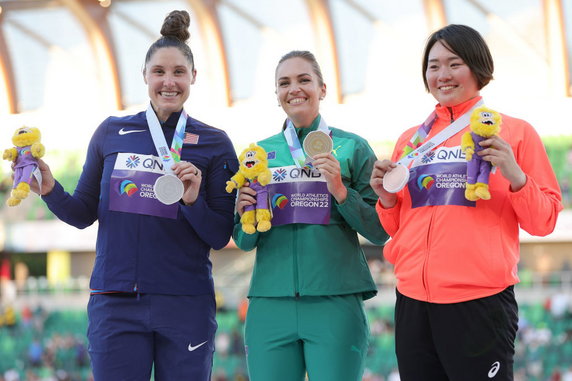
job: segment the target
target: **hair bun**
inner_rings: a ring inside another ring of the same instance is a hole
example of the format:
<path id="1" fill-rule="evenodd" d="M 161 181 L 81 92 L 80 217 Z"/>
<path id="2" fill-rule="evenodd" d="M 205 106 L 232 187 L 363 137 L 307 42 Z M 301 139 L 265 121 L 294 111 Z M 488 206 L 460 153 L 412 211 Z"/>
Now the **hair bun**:
<path id="1" fill-rule="evenodd" d="M 190 16 L 188 12 L 184 10 L 174 10 L 167 15 L 164 21 L 160 32 L 162 36 L 176 39 L 185 42 L 190 38 L 190 33 L 188 29 L 190 25 Z"/>

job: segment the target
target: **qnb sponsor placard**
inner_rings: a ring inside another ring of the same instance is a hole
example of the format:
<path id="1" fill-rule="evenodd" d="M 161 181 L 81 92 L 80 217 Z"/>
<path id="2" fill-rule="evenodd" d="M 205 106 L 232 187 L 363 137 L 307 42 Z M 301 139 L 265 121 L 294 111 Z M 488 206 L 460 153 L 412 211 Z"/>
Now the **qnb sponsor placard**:
<path id="1" fill-rule="evenodd" d="M 454 205 L 474 207 L 476 202 L 467 200 L 464 195 L 466 180 L 466 170 L 467 166 L 465 156 L 459 147 L 441 147 L 418 158 L 414 162 L 410 171 L 410 177 L 408 183 L 408 188 L 412 203 L 413 208 L 425 206 L 448 205 Z"/>
<path id="2" fill-rule="evenodd" d="M 176 203 L 171 205 L 166 205 L 157 200 L 153 187 L 157 178 L 164 174 L 161 159 L 152 155 L 141 155 L 133 153 L 118 153 L 110 181 L 109 210 L 148 215 L 176 219 L 178 211 L 178 206 Z"/>
<path id="3" fill-rule="evenodd" d="M 317 224 L 328 224 L 330 218 L 331 196 L 327 189 L 327 184 L 325 178 L 316 170 L 311 167 L 305 167 L 299 168 L 295 166 L 271 168 L 272 176 L 271 182 L 268 186 L 270 205 L 271 210 L 273 214 L 272 223 L 275 226 L 294 223 Z"/>

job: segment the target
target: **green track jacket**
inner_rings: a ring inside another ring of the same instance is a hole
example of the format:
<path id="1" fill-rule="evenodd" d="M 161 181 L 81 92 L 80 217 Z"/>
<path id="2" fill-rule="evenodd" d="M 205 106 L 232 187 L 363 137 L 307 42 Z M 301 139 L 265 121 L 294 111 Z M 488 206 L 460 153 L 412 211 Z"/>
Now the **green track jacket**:
<path id="1" fill-rule="evenodd" d="M 389 236 L 381 226 L 375 210 L 377 197 L 369 185 L 370 176 L 376 157 L 366 140 L 352 133 L 330 127 L 332 134 L 334 155 L 340 163 L 343 182 L 348 190 L 347 200 L 342 204 L 338 204 L 333 197 L 329 225 L 309 224 L 291 224 L 272 227 L 269 231 L 262 233 L 247 234 L 242 231 L 238 215 L 236 215 L 233 236 L 235 242 L 240 249 L 247 251 L 256 249 L 256 259 L 248 297 L 319 296 L 361 293 L 364 299 L 371 298 L 378 292 L 369 270 L 365 256 L 360 246 L 357 232 L 376 245 L 383 245 Z M 269 168 L 286 166 L 295 164 L 282 132 L 258 143 L 269 153 Z M 320 118 L 318 116 L 310 128 L 296 128 L 301 145 L 309 132 L 316 130 Z"/>

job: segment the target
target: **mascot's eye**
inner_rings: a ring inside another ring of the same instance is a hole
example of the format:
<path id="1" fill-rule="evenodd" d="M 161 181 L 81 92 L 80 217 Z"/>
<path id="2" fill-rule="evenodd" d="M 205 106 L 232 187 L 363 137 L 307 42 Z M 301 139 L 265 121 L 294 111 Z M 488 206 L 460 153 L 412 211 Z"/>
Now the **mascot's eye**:
<path id="1" fill-rule="evenodd" d="M 245 156 L 248 158 L 254 157 L 255 156 L 255 152 L 253 151 L 248 151 Z"/>
<path id="2" fill-rule="evenodd" d="M 491 118 L 492 116 L 492 114 L 488 112 L 484 112 L 481 114 L 483 118 Z"/>

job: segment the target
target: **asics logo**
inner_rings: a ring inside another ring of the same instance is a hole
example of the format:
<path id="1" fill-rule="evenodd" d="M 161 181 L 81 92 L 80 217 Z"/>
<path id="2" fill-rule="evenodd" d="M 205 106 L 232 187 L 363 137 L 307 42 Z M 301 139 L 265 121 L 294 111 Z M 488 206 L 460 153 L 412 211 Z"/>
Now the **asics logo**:
<path id="1" fill-rule="evenodd" d="M 500 362 L 497 361 L 492 364 L 491 368 L 488 373 L 488 378 L 492 378 L 495 377 L 498 372 L 500 368 Z"/>
<path id="2" fill-rule="evenodd" d="M 188 346 L 188 351 L 192 352 L 193 351 L 194 351 L 200 347 L 207 343 L 207 341 L 205 341 L 201 343 L 195 346 L 193 346 L 191 342 Z"/>
<path id="3" fill-rule="evenodd" d="M 132 133 L 143 132 L 146 130 L 126 130 L 123 128 L 121 128 L 118 133 L 120 135 L 124 135 Z"/>

